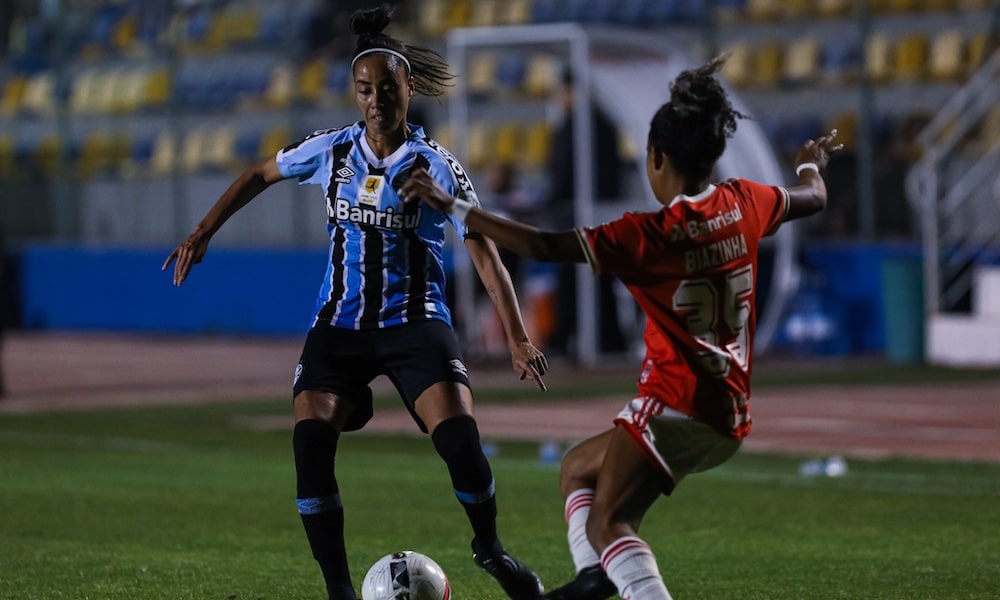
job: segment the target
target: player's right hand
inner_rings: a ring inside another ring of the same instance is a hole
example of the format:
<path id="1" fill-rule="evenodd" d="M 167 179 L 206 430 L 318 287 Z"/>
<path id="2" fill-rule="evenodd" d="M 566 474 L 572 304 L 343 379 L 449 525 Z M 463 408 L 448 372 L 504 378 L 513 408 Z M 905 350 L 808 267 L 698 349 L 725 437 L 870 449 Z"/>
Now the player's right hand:
<path id="1" fill-rule="evenodd" d="M 173 250 L 162 265 L 161 270 L 166 270 L 172 262 L 176 261 L 174 269 L 173 284 L 180 287 L 187 277 L 193 265 L 201 262 L 207 251 L 209 238 L 203 234 L 200 230 L 196 230 L 182 243 Z"/>

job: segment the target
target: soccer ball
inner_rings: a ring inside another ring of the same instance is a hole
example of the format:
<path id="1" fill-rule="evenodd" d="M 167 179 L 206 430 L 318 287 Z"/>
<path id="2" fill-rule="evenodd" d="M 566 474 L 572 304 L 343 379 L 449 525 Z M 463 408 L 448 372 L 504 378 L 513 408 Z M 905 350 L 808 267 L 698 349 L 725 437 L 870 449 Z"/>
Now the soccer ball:
<path id="1" fill-rule="evenodd" d="M 444 572 L 438 564 L 426 555 L 412 551 L 401 551 L 384 556 L 371 566 L 364 579 L 361 592 L 362 600 L 450 600 L 450 585 Z"/>

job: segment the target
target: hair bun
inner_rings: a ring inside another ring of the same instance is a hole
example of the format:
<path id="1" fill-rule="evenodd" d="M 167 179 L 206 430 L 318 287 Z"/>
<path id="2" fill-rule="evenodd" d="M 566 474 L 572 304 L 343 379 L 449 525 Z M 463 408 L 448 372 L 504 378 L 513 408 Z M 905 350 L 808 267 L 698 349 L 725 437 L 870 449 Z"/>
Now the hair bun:
<path id="1" fill-rule="evenodd" d="M 390 24 L 393 11 L 392 7 L 387 5 L 383 5 L 376 8 L 367 10 L 360 10 L 354 13 L 351 19 L 351 28 L 353 33 L 357 35 L 375 35 L 380 33 Z"/>

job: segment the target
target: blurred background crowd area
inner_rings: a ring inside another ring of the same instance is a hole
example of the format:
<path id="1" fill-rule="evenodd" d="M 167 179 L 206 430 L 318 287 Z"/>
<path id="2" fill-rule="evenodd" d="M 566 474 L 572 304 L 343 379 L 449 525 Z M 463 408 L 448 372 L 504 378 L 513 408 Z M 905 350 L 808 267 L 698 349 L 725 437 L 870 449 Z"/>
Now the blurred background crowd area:
<path id="1" fill-rule="evenodd" d="M 382 2 L 344 0 L 5 0 L 0 3 L 0 251 L 6 251 L 0 276 L 0 328 L 262 334 L 300 332 L 326 257 L 325 207 L 300 186 L 281 186 L 242 212 L 213 238 L 213 254 L 197 274 L 198 291 L 173 292 L 158 266 L 243 168 L 313 131 L 358 121 L 350 80 L 351 14 Z M 465 28 L 573 24 L 625 36 L 633 31 L 668 41 L 692 64 L 728 52 L 723 79 L 763 131 L 787 172 L 784 184 L 792 183 L 791 158 L 803 142 L 835 127 L 847 148 L 832 161 L 826 175 L 831 196 L 827 211 L 795 225 L 796 259 L 805 267 L 778 334 L 798 338 L 804 321 L 823 344 L 794 350 L 837 354 L 881 352 L 894 335 L 909 355 L 921 357 L 920 258 L 927 203 L 908 192 L 907 175 L 926 153 L 926 126 L 936 124 L 949 156 L 929 181 L 947 189 L 966 172 L 992 171 L 1000 144 L 1000 104 L 995 97 L 1000 0 L 397 0 L 392 36 L 449 55 L 450 35 Z M 445 147 L 461 150 L 459 157 L 490 207 L 519 209 L 524 221 L 538 215 L 566 108 L 559 100 L 567 65 L 567 54 L 529 45 L 474 48 L 456 67 L 471 118 L 455 132 L 449 111 L 458 91 L 439 99 L 414 98 L 409 117 Z M 943 247 L 993 249 L 1000 191 L 972 190 L 977 199 L 958 208 L 948 193 L 931 185 L 924 187 L 958 223 L 942 221 Z M 550 271 L 531 264 L 522 292 L 531 326 L 551 334 L 554 277 Z M 617 189 L 620 201 L 635 198 L 642 183 L 642 147 L 622 133 L 617 150 L 623 182 Z M 941 280 L 963 279 L 948 307 L 968 304 L 970 259 L 949 262 Z M 909 260 L 905 287 L 878 270 L 888 254 Z M 980 78 L 978 108 L 974 115 L 951 102 Z M 950 128 L 940 118 L 947 107 L 967 121 Z M 892 334 L 896 318 L 918 341 Z M 642 80 L 614 91 L 628 98 Z M 634 322 L 634 315 L 611 315 L 610 321 Z M 901 301 L 887 300 L 897 289 L 905 292 Z M 761 270 L 771 271 L 772 259 L 764 256 Z M 491 343 L 502 352 L 502 332 Z"/>
<path id="2" fill-rule="evenodd" d="M 89 181 L 162 179 L 235 172 L 309 131 L 354 121 L 348 63 L 350 14 L 372 2 L 345 1 L 181 0 L 168 1 L 10 0 L 0 7 L 0 176 L 8 192 L 0 194 L 4 226 L 13 240 L 49 239 L 155 243 L 168 241 L 188 225 L 130 236 L 109 224 L 88 224 L 81 196 Z M 693 54 L 731 53 L 723 75 L 767 132 L 776 150 L 788 158 L 803 141 L 835 126 L 848 149 L 829 170 L 836 196 L 828 212 L 808 225 L 811 235 L 835 238 L 913 238 L 915 225 L 902 188 L 906 169 L 921 152 L 914 138 L 936 109 L 983 62 L 995 40 L 998 10 L 994 0 L 409 0 L 396 2 L 396 37 L 444 51 L 445 34 L 457 27 L 566 22 L 648 29 L 689 41 Z M 512 103 L 547 103 L 559 81 L 560 59 L 543 53 L 483 52 L 470 60 L 465 76 L 470 93 L 506 97 Z M 475 172 L 500 161 L 529 173 L 540 168 L 548 155 L 553 120 L 544 116 L 529 122 L 490 117 L 472 123 L 466 165 Z M 451 138 L 444 103 L 430 101 L 414 107 L 432 136 L 447 147 Z M 1000 137 L 1000 104 L 967 143 L 972 153 Z M 878 198 L 873 222 L 859 222 L 856 199 L 866 187 Z M 31 206 L 24 206 L 23 183 L 33 186 Z M 869 142 L 866 156 L 858 157 L 859 138 Z M 56 182 L 50 191 L 37 186 L 41 182 Z M 637 151 L 623 144 L 623 154 Z"/>

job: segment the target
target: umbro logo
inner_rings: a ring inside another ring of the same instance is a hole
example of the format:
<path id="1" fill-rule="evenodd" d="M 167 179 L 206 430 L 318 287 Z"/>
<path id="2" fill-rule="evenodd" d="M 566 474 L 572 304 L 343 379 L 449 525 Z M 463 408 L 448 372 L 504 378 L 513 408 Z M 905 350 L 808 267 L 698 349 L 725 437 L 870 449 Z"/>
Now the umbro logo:
<path id="1" fill-rule="evenodd" d="M 350 167 L 344 166 L 336 171 L 336 175 L 339 176 L 334 180 L 338 183 L 349 183 L 349 178 L 357 174 Z"/>

